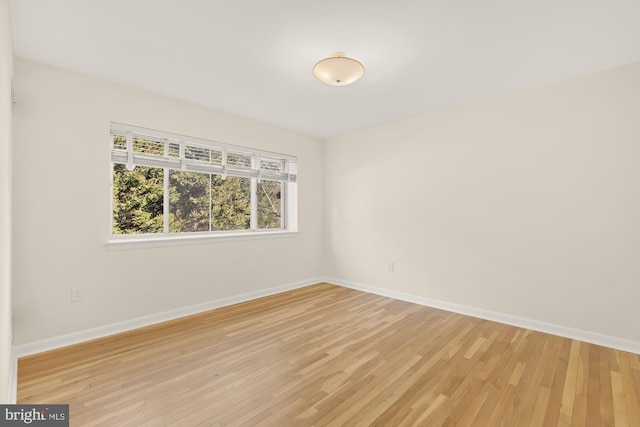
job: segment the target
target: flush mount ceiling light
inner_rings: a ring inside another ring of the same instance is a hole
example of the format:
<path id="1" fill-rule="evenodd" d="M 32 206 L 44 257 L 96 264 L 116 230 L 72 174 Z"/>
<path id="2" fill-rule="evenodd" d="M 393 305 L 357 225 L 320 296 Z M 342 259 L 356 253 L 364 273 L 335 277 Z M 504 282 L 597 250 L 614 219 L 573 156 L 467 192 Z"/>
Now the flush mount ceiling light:
<path id="1" fill-rule="evenodd" d="M 356 60 L 348 57 L 342 52 L 336 52 L 332 57 L 321 60 L 314 66 L 313 70 L 314 76 L 324 83 L 335 86 L 344 86 L 353 83 L 361 78 L 364 74 L 364 68 L 362 64 Z"/>

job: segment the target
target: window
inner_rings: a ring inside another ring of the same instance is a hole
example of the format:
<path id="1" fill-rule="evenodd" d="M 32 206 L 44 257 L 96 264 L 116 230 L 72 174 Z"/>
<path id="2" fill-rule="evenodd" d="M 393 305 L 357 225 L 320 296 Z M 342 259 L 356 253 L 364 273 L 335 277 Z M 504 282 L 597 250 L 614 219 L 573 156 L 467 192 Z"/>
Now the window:
<path id="1" fill-rule="evenodd" d="M 111 197 L 111 241 L 150 238 L 169 239 L 190 236 L 228 236 L 296 231 L 297 217 L 296 194 L 296 161 L 295 157 L 120 124 L 111 123 L 112 192 Z"/>

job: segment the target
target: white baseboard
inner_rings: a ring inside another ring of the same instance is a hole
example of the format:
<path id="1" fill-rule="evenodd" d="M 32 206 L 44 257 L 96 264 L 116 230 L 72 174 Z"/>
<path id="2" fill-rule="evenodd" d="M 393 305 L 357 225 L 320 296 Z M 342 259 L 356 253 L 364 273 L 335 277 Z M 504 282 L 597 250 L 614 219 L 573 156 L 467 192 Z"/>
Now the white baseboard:
<path id="1" fill-rule="evenodd" d="M 612 348 L 633 353 L 640 354 L 640 342 L 628 340 L 592 332 L 520 317 L 433 299 L 395 291 L 328 277 L 324 277 L 321 281 L 353 289 L 413 303 L 492 321 L 541 332 Z"/>
<path id="2" fill-rule="evenodd" d="M 68 334 L 61 336 L 20 345 L 14 346 L 13 351 L 17 376 L 17 358 L 23 357 L 91 340 L 108 336 L 155 324 L 227 306 L 300 288 L 321 282 L 323 278 L 314 278 L 306 280 L 278 286 L 266 289 L 242 294 L 155 314 Z"/>

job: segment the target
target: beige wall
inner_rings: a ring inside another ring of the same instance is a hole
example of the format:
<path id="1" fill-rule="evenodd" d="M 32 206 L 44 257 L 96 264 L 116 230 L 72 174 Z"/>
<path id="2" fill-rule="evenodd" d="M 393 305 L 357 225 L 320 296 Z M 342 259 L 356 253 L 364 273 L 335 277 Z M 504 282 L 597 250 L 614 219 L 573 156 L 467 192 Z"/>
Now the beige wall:
<path id="1" fill-rule="evenodd" d="M 338 279 L 408 294 L 640 342 L 640 222 L 640 62 L 588 76 L 436 114 L 424 116 L 327 141 L 325 153 L 325 273 Z M 396 272 L 387 272 L 387 262 L 396 261 Z"/>
<path id="2" fill-rule="evenodd" d="M 266 125 L 25 60 L 15 58 L 14 160 L 14 285 L 15 343 L 22 344 L 237 295 L 314 278 L 321 274 L 322 246 L 322 141 Z M 292 237 L 108 252 L 104 247 L 109 229 L 109 121 L 114 121 L 233 144 L 296 155 L 299 168 L 299 235 Z M 70 303 L 71 287 L 83 287 L 85 296 L 82 303 Z"/>
<path id="3" fill-rule="evenodd" d="M 389 290 L 640 342 L 639 286 L 640 191 L 640 63 L 460 108 L 421 117 L 322 142 L 281 129 L 21 59 L 15 59 L 16 106 L 14 110 L 14 311 L 16 318 L 15 343 L 22 344 L 324 275 Z M 296 155 L 300 165 L 299 200 L 300 236 L 288 238 L 110 252 L 105 249 L 109 219 L 109 190 L 108 133 L 110 120 Z M 83 286 L 86 301 L 71 305 L 68 290 Z M 396 272 L 387 272 L 388 261 L 396 261 Z"/>
<path id="4" fill-rule="evenodd" d="M 12 169 L 11 152 L 12 140 L 11 131 L 12 127 L 11 106 L 11 82 L 13 70 L 13 55 L 11 25 L 10 0 L 0 0 L 0 403 L 7 403 L 9 398 L 12 344 L 11 307 L 11 212 L 12 206 L 11 189 Z"/>

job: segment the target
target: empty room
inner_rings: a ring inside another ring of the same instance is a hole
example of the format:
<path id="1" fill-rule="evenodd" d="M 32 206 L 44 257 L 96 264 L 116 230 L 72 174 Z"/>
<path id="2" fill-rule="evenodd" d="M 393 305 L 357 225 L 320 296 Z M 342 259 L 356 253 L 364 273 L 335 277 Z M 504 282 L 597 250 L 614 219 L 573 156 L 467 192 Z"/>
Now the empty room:
<path id="1" fill-rule="evenodd" d="M 634 0 L 488 1 L 350 1 L 52 0 L 0 0 L 0 425 L 163 426 L 640 426 L 640 24 L 640 2 Z"/>

